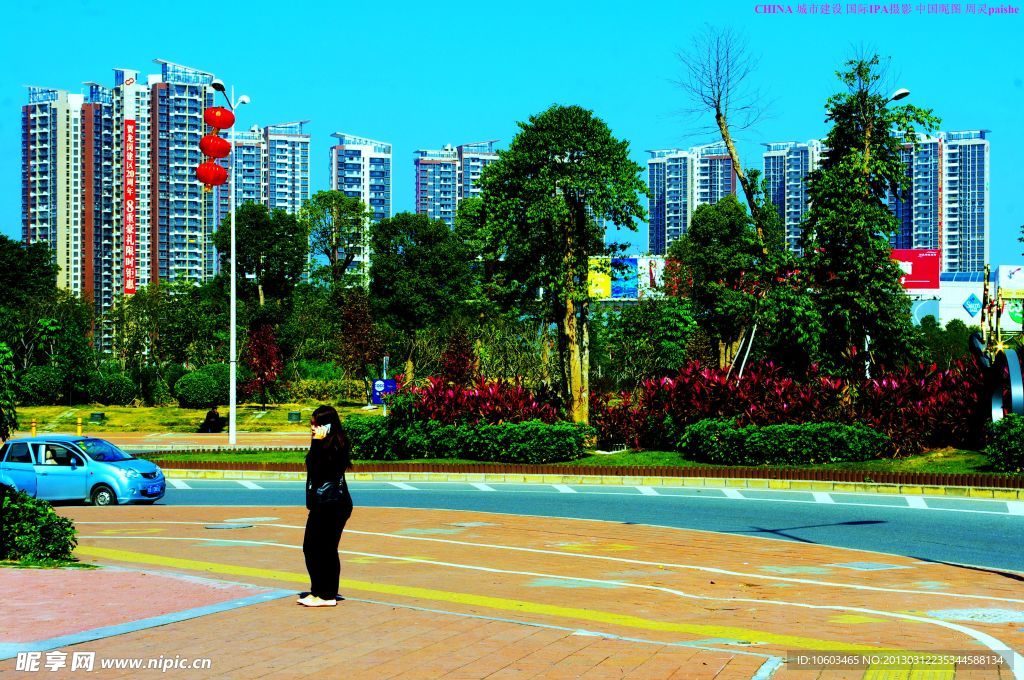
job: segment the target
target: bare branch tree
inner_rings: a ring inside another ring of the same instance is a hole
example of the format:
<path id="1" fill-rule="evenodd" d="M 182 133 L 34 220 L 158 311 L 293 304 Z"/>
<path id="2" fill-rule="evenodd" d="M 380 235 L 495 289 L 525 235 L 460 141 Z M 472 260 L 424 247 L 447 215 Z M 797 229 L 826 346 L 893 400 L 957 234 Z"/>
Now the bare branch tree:
<path id="1" fill-rule="evenodd" d="M 730 156 L 733 167 L 752 213 L 757 213 L 757 186 L 744 170 L 731 131 L 751 128 L 763 118 L 767 109 L 760 92 L 750 87 L 749 78 L 756 68 L 758 59 L 749 52 L 746 41 L 730 29 L 707 26 L 694 39 L 691 48 L 677 55 L 683 67 L 683 76 L 675 82 L 693 100 L 693 106 L 686 111 L 692 115 L 713 114 L 715 125 L 709 130 L 717 130 Z M 764 248 L 764 241 L 761 221 L 754 215 L 759 242 Z"/>

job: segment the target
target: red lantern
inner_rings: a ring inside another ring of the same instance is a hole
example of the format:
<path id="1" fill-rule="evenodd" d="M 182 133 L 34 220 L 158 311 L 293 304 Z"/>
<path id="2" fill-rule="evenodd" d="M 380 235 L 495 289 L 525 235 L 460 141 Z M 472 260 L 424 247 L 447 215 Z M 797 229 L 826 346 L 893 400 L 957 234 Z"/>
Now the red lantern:
<path id="1" fill-rule="evenodd" d="M 209 186 L 218 186 L 224 184 L 227 180 L 228 173 L 226 169 L 215 162 L 208 161 L 199 165 L 197 169 L 197 177 L 200 182 Z"/>
<path id="2" fill-rule="evenodd" d="M 224 158 L 228 156 L 232 147 L 229 142 L 223 138 L 214 134 L 201 137 L 200 144 L 200 149 L 204 155 L 213 158 Z"/>
<path id="3" fill-rule="evenodd" d="M 205 110 L 204 115 L 204 120 L 206 124 L 217 129 L 227 129 L 233 126 L 235 120 L 235 116 L 230 110 L 223 107 L 210 107 Z"/>

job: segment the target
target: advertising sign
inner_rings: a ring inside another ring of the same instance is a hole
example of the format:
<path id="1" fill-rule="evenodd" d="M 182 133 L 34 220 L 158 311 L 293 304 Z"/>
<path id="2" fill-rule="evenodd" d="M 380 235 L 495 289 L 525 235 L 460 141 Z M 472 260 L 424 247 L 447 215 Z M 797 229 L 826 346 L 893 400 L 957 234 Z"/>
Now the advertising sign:
<path id="1" fill-rule="evenodd" d="M 662 289 L 665 264 L 664 258 L 638 258 L 639 297 L 663 297 Z"/>
<path id="2" fill-rule="evenodd" d="M 939 289 L 941 262 L 940 249 L 894 249 L 891 256 L 900 266 L 904 273 L 901 283 L 905 289 L 921 290 L 926 289 L 935 290 Z"/>
<path id="3" fill-rule="evenodd" d="M 127 119 L 124 121 L 123 140 L 124 155 L 123 160 L 123 180 L 124 184 L 123 197 L 123 289 L 124 294 L 134 294 L 136 290 L 136 248 L 137 244 L 136 211 L 136 121 Z"/>
<path id="4" fill-rule="evenodd" d="M 634 258 L 613 258 L 611 272 L 611 298 L 616 299 L 638 299 L 638 260 Z"/>
<path id="5" fill-rule="evenodd" d="M 610 264 L 609 258 L 605 257 L 602 258 L 594 257 L 590 259 L 590 268 L 588 274 L 589 293 L 591 298 L 600 300 L 609 299 L 612 295 L 612 284 Z"/>
<path id="6" fill-rule="evenodd" d="M 998 276 L 999 296 L 1003 298 L 1024 298 L 1024 266 L 1010 265 L 1000 265 L 997 270 Z"/>

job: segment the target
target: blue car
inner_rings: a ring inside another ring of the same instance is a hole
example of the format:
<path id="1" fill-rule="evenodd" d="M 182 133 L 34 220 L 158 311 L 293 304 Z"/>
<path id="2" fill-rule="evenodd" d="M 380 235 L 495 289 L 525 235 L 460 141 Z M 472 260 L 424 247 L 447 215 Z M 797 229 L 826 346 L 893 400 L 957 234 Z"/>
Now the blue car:
<path id="1" fill-rule="evenodd" d="M 133 502 L 153 503 L 165 496 L 166 482 L 160 467 L 149 461 L 135 458 L 107 441 L 98 438 L 66 435 L 50 435 L 9 439 L 0 449 L 0 484 L 44 500 L 57 501 L 79 500 L 102 506 Z"/>

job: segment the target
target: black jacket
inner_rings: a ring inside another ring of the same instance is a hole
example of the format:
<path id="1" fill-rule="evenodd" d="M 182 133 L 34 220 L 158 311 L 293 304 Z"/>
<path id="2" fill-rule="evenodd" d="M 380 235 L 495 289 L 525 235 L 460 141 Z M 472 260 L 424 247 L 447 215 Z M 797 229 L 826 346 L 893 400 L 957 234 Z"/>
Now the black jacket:
<path id="1" fill-rule="evenodd" d="M 325 483 L 333 483 L 336 487 L 336 491 L 330 495 L 333 502 L 340 500 L 344 504 L 351 504 L 345 477 L 346 464 L 342 456 L 336 453 L 332 454 L 321 445 L 319 441 L 314 441 L 306 458 L 307 475 L 306 490 L 306 508 L 312 510 L 323 505 L 322 500 L 318 498 L 317 490 L 321 488 Z"/>

